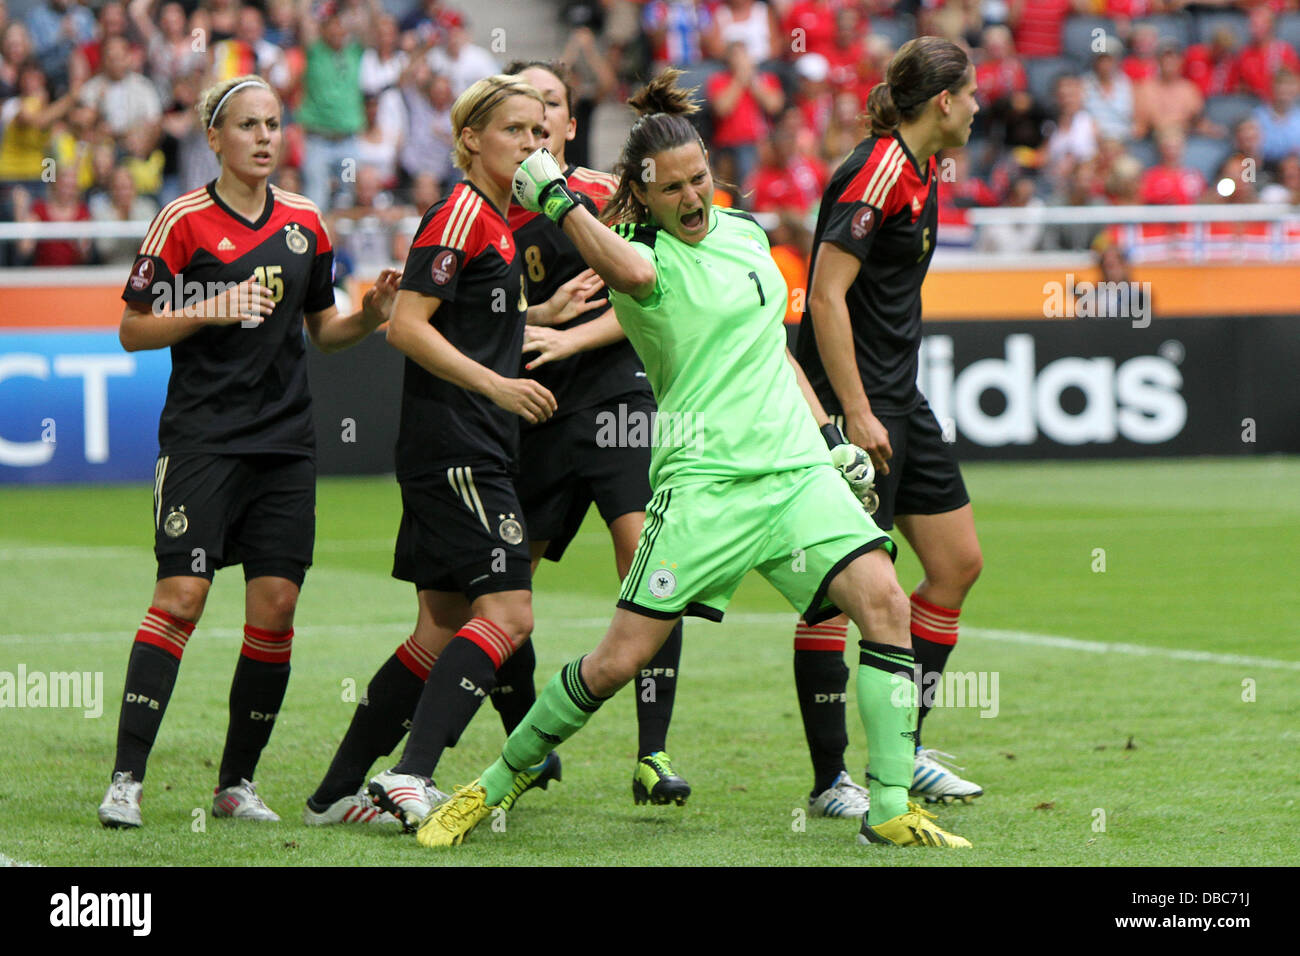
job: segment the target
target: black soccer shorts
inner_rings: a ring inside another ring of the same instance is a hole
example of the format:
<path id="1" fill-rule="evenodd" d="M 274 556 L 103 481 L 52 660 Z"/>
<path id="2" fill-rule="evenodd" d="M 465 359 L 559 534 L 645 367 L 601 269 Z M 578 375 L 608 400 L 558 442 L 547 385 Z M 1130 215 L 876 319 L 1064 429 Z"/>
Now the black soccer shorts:
<path id="1" fill-rule="evenodd" d="M 211 581 L 217 569 L 242 564 L 246 580 L 261 576 L 283 577 L 301 586 L 313 555 L 315 531 L 316 473 L 314 461 L 310 457 L 278 454 L 240 455 L 184 454 L 160 456 L 157 460 L 153 508 L 158 579 L 175 576 L 199 576 Z"/>
<path id="2" fill-rule="evenodd" d="M 968 504 L 970 500 L 951 444 L 943 440 L 942 431 L 927 401 L 923 400 L 911 413 L 901 416 L 877 415 L 888 432 L 892 453 L 887 476 L 877 473 L 874 486 L 880 502 L 872 520 L 883 530 L 893 529 L 895 515 L 926 515 L 947 513 Z M 844 420 L 841 414 L 831 417 L 843 431 Z"/>
<path id="3" fill-rule="evenodd" d="M 644 511 L 652 493 L 648 475 L 651 461 L 650 432 L 646 430 L 646 443 L 633 445 L 625 441 L 610 443 L 605 440 L 612 431 L 621 438 L 627 438 L 616 428 L 610 429 L 601 414 L 626 421 L 636 412 L 648 419 L 657 409 L 651 396 L 634 392 L 593 408 L 579 410 L 537 427 L 525 429 L 520 437 L 520 474 L 516 483 L 532 539 L 549 542 L 544 557 L 558 562 L 582 524 L 593 501 L 607 525 L 627 513 Z M 639 440 L 639 433 L 632 431 L 630 436 Z"/>
<path id="4" fill-rule="evenodd" d="M 483 595 L 512 590 L 531 590 L 531 573 L 526 526 L 512 480 L 499 465 L 482 463 L 445 467 L 442 474 L 425 481 L 400 482 L 403 510 L 395 547 L 393 577 L 413 583 L 417 589 L 463 593 L 470 602 Z"/>

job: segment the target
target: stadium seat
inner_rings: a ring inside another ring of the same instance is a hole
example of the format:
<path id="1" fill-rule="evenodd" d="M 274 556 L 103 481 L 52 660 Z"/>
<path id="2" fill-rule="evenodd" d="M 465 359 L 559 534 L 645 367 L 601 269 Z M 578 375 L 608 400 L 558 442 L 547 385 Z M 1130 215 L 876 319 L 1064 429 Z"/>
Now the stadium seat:
<path id="1" fill-rule="evenodd" d="M 1156 15 L 1139 19 L 1134 21 L 1134 27 L 1143 25 L 1154 26 L 1161 41 L 1171 40 L 1182 50 L 1192 43 L 1192 30 L 1190 20 L 1184 15 Z"/>
<path id="2" fill-rule="evenodd" d="M 1275 26 L 1275 35 L 1279 38 L 1290 44 L 1300 52 L 1300 13 L 1292 13 L 1282 14 L 1277 20 Z"/>
<path id="3" fill-rule="evenodd" d="M 1200 171 L 1208 182 L 1212 182 L 1231 150 L 1231 145 L 1227 140 L 1197 135 L 1191 135 L 1187 139 L 1184 161 L 1185 165 Z"/>
<path id="4" fill-rule="evenodd" d="M 1225 127 L 1230 131 L 1235 124 L 1250 114 L 1261 102 L 1251 94 L 1227 94 L 1209 97 L 1206 102 L 1205 115 L 1210 121 Z"/>
<path id="5" fill-rule="evenodd" d="M 1064 24 L 1062 50 L 1064 54 L 1071 57 L 1081 66 L 1089 64 L 1094 56 L 1093 42 L 1094 30 L 1100 29 L 1111 35 L 1115 33 L 1114 21 L 1109 18 L 1083 15 L 1069 17 Z"/>
<path id="6" fill-rule="evenodd" d="M 1036 101 L 1048 107 L 1054 106 L 1054 90 L 1057 78 L 1066 73 L 1078 72 L 1078 65 L 1069 57 L 1043 57 L 1024 59 L 1029 91 Z"/>
<path id="7" fill-rule="evenodd" d="M 870 24 L 870 33 L 883 35 L 889 38 L 896 51 L 902 44 L 916 36 L 915 21 L 911 15 L 903 14 L 898 14 L 891 17 L 872 17 Z"/>
<path id="8" fill-rule="evenodd" d="M 1199 43 L 1209 43 L 1214 30 L 1220 26 L 1226 26 L 1233 30 L 1237 38 L 1239 46 L 1243 46 L 1249 39 L 1247 14 L 1236 11 L 1214 11 L 1197 13 L 1195 17 L 1195 40 Z"/>

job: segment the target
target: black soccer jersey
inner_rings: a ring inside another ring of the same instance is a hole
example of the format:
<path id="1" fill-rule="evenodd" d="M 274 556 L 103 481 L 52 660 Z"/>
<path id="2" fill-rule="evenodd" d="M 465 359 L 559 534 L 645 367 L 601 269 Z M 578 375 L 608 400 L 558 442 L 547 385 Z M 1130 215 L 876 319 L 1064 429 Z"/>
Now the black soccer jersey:
<path id="1" fill-rule="evenodd" d="M 624 339 L 610 345 L 576 354 L 520 373 L 541 383 L 556 396 L 558 416 L 596 406 L 618 396 L 651 391 L 642 365 L 630 343 Z M 523 256 L 523 265 L 528 302 L 533 305 L 544 303 L 565 283 L 588 267 L 576 247 L 566 235 L 543 216 L 513 204 L 509 210 L 510 225 Z M 565 175 L 569 185 L 594 214 L 601 212 L 618 184 L 612 175 L 571 165 Z M 562 330 L 568 330 L 591 321 L 602 313 L 602 309 L 594 309 L 556 327 Z M 596 298 L 607 299 L 607 290 L 603 286 Z"/>
<path id="2" fill-rule="evenodd" d="M 936 159 L 932 157 L 923 173 L 897 133 L 884 137 L 870 137 L 862 142 L 833 175 L 820 207 L 814 237 L 810 276 L 822 241 L 831 242 L 857 257 L 863 263 L 846 296 L 853 333 L 857 365 L 873 414 L 903 415 L 918 406 L 922 399 L 916 384 L 918 355 L 921 338 L 921 287 L 933 254 L 938 213 Z M 819 355 L 811 315 L 805 315 L 797 340 L 797 358 L 827 411 L 835 415 L 843 411 L 832 389 Z"/>
<path id="3" fill-rule="evenodd" d="M 277 301 L 273 312 L 259 326 L 208 325 L 171 347 L 172 369 L 159 429 L 160 452 L 167 455 L 189 452 L 233 454 L 278 453 L 313 455 L 315 446 L 303 332 L 303 313 L 321 311 L 333 305 L 331 242 L 317 207 L 304 197 L 268 186 L 264 209 L 256 223 L 246 220 L 219 199 L 213 182 L 168 204 L 155 218 L 143 242 L 122 296 L 131 305 L 181 311 L 255 275 Z"/>
<path id="4" fill-rule="evenodd" d="M 518 378 L 527 304 L 524 291 L 522 261 L 509 225 L 483 193 L 468 182 L 462 182 L 425 213 L 409 253 L 400 288 L 443 300 L 429 321 L 461 353 L 507 378 Z M 489 460 L 512 470 L 517 456 L 519 417 L 501 408 L 482 395 L 436 377 L 408 357 L 405 364 L 402 405 L 396 456 L 397 479 L 421 479 L 443 474 L 449 466 Z"/>

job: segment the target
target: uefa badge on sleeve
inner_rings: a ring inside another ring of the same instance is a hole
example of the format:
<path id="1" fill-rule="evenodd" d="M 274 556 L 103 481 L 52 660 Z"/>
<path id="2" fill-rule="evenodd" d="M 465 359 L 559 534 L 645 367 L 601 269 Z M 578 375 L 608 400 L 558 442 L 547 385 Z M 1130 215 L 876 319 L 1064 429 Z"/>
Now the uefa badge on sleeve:
<path id="1" fill-rule="evenodd" d="M 850 229 L 852 237 L 856 240 L 861 240 L 867 235 L 870 230 L 873 214 L 871 207 L 864 207 L 855 213 L 851 222 Z"/>

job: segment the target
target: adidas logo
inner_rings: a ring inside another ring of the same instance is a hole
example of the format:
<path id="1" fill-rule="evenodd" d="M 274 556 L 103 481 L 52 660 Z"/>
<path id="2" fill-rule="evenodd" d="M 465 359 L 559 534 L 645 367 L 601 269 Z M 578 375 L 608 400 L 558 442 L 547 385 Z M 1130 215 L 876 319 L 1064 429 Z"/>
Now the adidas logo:
<path id="1" fill-rule="evenodd" d="M 558 744 L 562 741 L 559 736 L 548 733 L 539 728 L 534 724 L 530 724 L 530 728 L 538 737 L 547 742 L 553 744 Z"/>
<path id="2" fill-rule="evenodd" d="M 923 204 L 919 196 L 914 195 L 912 201 L 912 208 L 913 214 L 919 213 L 923 205 Z"/>
<path id="3" fill-rule="evenodd" d="M 500 246 L 503 251 L 509 250 L 510 244 L 508 237 L 503 233 L 500 239 Z"/>
<path id="4" fill-rule="evenodd" d="M 236 248 L 234 243 L 227 237 L 223 237 L 218 246 L 218 251 L 232 251 Z"/>

